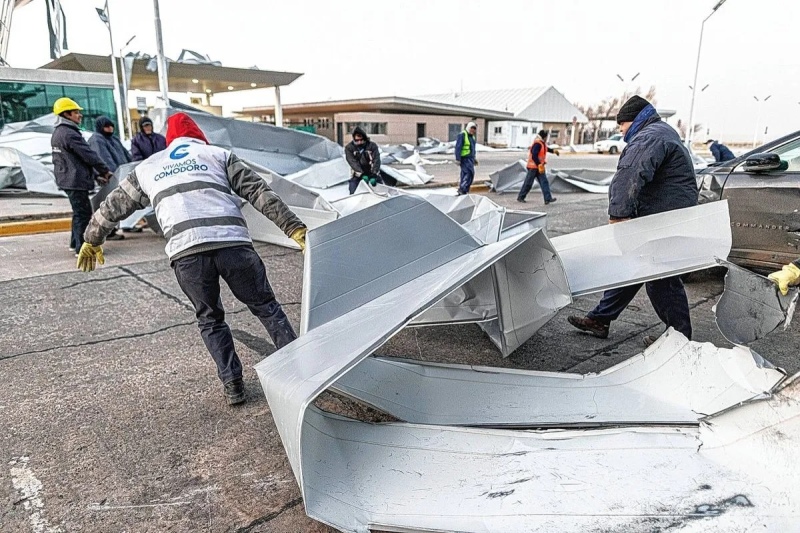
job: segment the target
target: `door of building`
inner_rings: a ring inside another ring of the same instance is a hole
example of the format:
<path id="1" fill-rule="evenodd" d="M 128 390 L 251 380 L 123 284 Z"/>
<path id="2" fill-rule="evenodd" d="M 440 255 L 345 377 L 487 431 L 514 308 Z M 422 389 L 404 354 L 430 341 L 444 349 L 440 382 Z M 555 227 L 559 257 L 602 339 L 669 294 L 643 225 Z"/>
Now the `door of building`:
<path id="1" fill-rule="evenodd" d="M 462 124 L 454 124 L 450 123 L 452 124 L 448 124 L 448 142 L 455 141 L 462 130 Z"/>
<path id="2" fill-rule="evenodd" d="M 417 139 L 424 137 L 427 137 L 426 132 L 426 123 L 417 123 L 416 126 L 416 133 Z"/>

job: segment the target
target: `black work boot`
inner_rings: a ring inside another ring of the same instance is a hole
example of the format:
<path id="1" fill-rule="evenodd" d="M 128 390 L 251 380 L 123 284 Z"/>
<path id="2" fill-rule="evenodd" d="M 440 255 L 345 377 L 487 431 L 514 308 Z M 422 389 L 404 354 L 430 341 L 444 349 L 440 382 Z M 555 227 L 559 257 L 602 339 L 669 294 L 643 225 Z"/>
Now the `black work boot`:
<path id="1" fill-rule="evenodd" d="M 231 405 L 241 404 L 246 400 L 243 380 L 241 377 L 235 378 L 223 384 L 224 388 L 224 394 L 228 404 Z"/>
<path id="2" fill-rule="evenodd" d="M 607 339 L 609 332 L 609 325 L 600 322 L 589 317 L 583 317 L 572 315 L 568 317 L 568 322 L 575 327 L 581 330 L 589 333 L 594 336 L 603 339 Z"/>

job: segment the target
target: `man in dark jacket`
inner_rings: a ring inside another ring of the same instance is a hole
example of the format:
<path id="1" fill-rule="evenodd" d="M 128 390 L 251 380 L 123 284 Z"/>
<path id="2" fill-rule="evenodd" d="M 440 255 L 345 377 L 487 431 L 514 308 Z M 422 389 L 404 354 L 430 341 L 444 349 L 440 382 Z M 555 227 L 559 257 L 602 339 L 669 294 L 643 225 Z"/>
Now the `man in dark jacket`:
<path id="1" fill-rule="evenodd" d="M 84 242 L 83 235 L 92 217 L 92 207 L 88 193 L 95 188 L 95 172 L 100 183 L 107 183 L 112 176 L 112 172 L 97 153 L 89 145 L 83 137 L 79 128 L 83 116 L 81 107 L 70 98 L 60 98 L 54 103 L 53 112 L 59 117 L 51 138 L 51 144 L 55 178 L 59 188 L 65 191 L 69 199 L 73 212 L 69 250 L 78 251 Z"/>
<path id="2" fill-rule="evenodd" d="M 122 144 L 118 137 L 114 135 L 115 127 L 112 121 L 106 116 L 99 116 L 95 122 L 95 133 L 90 137 L 89 142 L 90 147 L 101 157 L 111 171 L 114 172 L 121 165 L 128 163 L 132 161 L 132 157 Z"/>
<path id="3" fill-rule="evenodd" d="M 97 153 L 112 172 L 116 171 L 118 167 L 132 161 L 131 155 L 124 147 L 118 137 L 114 135 L 115 128 L 113 122 L 106 116 L 99 116 L 95 122 L 95 133 L 90 137 L 89 142 L 90 147 Z M 115 229 L 108 235 L 107 240 L 123 240 L 125 237 Z"/>
<path id="4" fill-rule="evenodd" d="M 165 149 L 167 145 L 165 137 L 162 135 L 153 131 L 153 121 L 148 117 L 143 117 L 139 120 L 140 132 L 132 139 L 131 148 L 131 152 L 133 161 L 140 161 L 146 159 L 152 155 Z"/>
<path id="5" fill-rule="evenodd" d="M 477 125 L 473 122 L 469 122 L 465 128 L 457 137 L 455 147 L 455 158 L 460 166 L 460 180 L 457 195 L 461 195 L 468 194 L 475 175 L 476 153 L 476 139 Z"/>
<path id="6" fill-rule="evenodd" d="M 374 186 L 378 183 L 383 183 L 380 171 L 381 162 L 378 145 L 370 140 L 366 133 L 360 126 L 356 126 L 352 133 L 353 140 L 345 146 L 345 154 L 346 160 L 351 168 L 351 177 L 349 181 L 349 193 L 353 194 L 358 186 L 359 182 L 363 180 Z"/>
<path id="7" fill-rule="evenodd" d="M 709 139 L 705 144 L 710 145 L 709 148 L 717 163 L 731 160 L 735 159 L 735 157 L 731 150 L 725 145 L 713 139 Z"/>
<path id="8" fill-rule="evenodd" d="M 654 107 L 641 97 L 633 96 L 622 106 L 616 118 L 627 144 L 620 157 L 617 171 L 609 188 L 609 209 L 610 223 L 618 223 L 634 218 L 697 205 L 698 191 L 691 156 L 674 129 L 661 120 Z M 691 339 L 692 331 L 688 302 L 681 278 L 676 276 L 645 283 L 647 294 L 658 316 L 663 322 Z M 586 317 L 570 316 L 567 320 L 574 326 L 600 338 L 608 338 L 610 322 L 616 319 L 637 294 L 642 284 L 605 291 L 601 301 Z M 646 346 L 656 339 L 648 335 L 644 340 Z"/>

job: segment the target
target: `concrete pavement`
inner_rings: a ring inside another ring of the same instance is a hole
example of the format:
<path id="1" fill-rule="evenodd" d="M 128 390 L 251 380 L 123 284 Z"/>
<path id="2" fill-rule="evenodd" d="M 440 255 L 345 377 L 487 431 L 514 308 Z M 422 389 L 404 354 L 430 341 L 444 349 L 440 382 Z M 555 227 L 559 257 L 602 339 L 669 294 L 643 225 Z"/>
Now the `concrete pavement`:
<path id="1" fill-rule="evenodd" d="M 124 531 L 325 532 L 334 530 L 306 518 L 298 488 L 252 366 L 275 350 L 259 322 L 224 287 L 222 297 L 245 372 L 248 402 L 235 409 L 225 405 L 213 364 L 198 333 L 191 306 L 179 288 L 163 253 L 164 241 L 152 233 L 128 234 L 124 241 L 106 243 L 106 265 L 90 275 L 76 271 L 66 232 L 0 238 L 0 374 L 4 385 L 0 400 L 0 522 L 2 531 Z M 662 327 L 643 290 L 612 328 L 610 339 L 602 340 L 580 333 L 566 323 L 566 315 L 589 311 L 600 295 L 579 298 L 506 360 L 502 358 L 477 325 L 407 329 L 391 339 L 380 354 L 434 361 L 580 373 L 601 371 L 641 351 L 641 335 L 661 333 Z M 525 208 L 547 212 L 551 236 L 605 224 L 607 201 L 603 195 L 580 194 L 561 195 L 557 203 L 546 206 L 533 194 Z M 278 297 L 295 327 L 299 325 L 302 253 L 268 245 L 257 245 Z M 697 340 L 729 347 L 716 329 L 711 309 L 723 288 L 718 272 L 695 275 L 687 287 Z M 765 358 L 793 372 L 799 369 L 800 338 L 795 324 L 788 332 L 776 332 L 753 348 Z M 369 409 L 327 392 L 316 403 L 324 408 L 352 416 L 377 418 Z M 499 204 L 518 208 L 514 195 L 487 194 Z"/>

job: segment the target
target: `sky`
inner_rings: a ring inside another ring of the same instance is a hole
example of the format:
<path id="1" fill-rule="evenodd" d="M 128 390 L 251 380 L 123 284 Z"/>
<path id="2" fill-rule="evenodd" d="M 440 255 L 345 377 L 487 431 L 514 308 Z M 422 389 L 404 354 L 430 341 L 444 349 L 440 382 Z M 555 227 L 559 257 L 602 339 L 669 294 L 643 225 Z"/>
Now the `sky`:
<path id="1" fill-rule="evenodd" d="M 283 104 L 363 97 L 406 96 L 457 91 L 553 86 L 574 103 L 592 104 L 635 88 L 656 87 L 657 107 L 676 110 L 676 118 L 688 121 L 701 24 L 719 0 L 407 0 L 400 2 L 319 0 L 160 0 L 165 55 L 175 59 L 184 48 L 201 52 L 229 67 L 248 67 L 305 73 L 299 80 L 281 90 Z M 800 0 L 728 0 L 705 22 L 698 80 L 698 91 L 695 103 L 695 122 L 704 124 L 703 134 L 724 141 L 753 141 L 758 125 L 759 143 L 800 129 Z M 34 68 L 50 61 L 45 0 L 36 0 L 14 12 L 7 60 L 13 67 Z M 129 49 L 156 55 L 153 4 L 150 0 L 109 0 L 116 47 L 136 35 Z M 108 32 L 93 9 L 102 6 L 102 0 L 61 0 L 66 15 L 69 52 L 109 54 Z M 271 89 L 216 95 L 214 101 L 228 114 L 245 106 L 271 105 L 274 100 Z M 617 74 L 627 80 L 639 73 L 634 83 L 619 81 Z"/>

